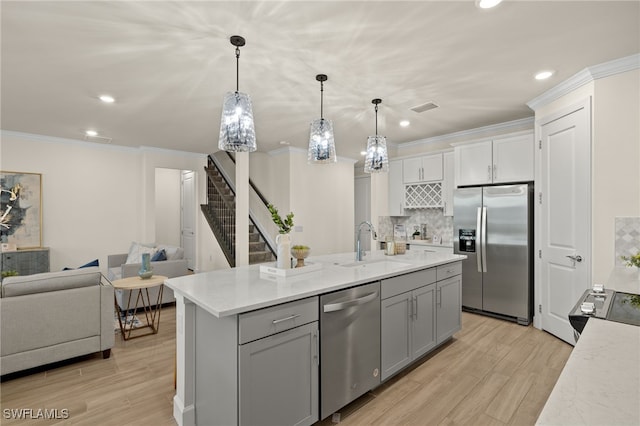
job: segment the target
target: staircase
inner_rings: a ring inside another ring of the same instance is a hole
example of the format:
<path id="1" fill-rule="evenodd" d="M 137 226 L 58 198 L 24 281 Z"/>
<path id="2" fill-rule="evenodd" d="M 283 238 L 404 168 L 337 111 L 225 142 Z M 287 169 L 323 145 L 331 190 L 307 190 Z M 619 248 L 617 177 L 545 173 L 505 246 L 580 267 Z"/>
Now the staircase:
<path id="1" fill-rule="evenodd" d="M 208 223 L 220 245 L 231 267 L 235 267 L 235 255 L 236 251 L 235 242 L 236 227 L 235 222 L 235 195 L 210 155 L 205 170 L 207 177 L 207 205 L 201 205 L 201 209 Z M 275 261 L 275 255 L 267 246 L 265 241 L 253 222 L 249 224 L 249 264 L 261 263 Z"/>

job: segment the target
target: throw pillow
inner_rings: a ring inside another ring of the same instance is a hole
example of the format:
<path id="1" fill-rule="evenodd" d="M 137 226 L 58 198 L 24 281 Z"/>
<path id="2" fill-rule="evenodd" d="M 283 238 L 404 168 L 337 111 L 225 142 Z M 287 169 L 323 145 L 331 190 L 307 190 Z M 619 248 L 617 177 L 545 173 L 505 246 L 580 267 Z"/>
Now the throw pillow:
<path id="1" fill-rule="evenodd" d="M 161 250 L 156 251 L 151 258 L 151 261 L 155 262 L 158 261 L 166 261 L 167 259 L 166 253 L 164 249 L 159 249 Z"/>
<path id="2" fill-rule="evenodd" d="M 127 259 L 125 263 L 128 264 L 136 264 L 142 262 L 142 253 L 148 253 L 152 256 L 155 251 L 155 244 L 147 244 L 132 242 L 129 250 Z"/>
<path id="3" fill-rule="evenodd" d="M 78 267 L 77 269 L 85 268 L 90 267 L 99 267 L 99 261 L 100 260 L 96 259 L 83 265 Z M 63 268 L 63 271 L 72 270 L 75 268 L 64 267 L 66 268 Z"/>

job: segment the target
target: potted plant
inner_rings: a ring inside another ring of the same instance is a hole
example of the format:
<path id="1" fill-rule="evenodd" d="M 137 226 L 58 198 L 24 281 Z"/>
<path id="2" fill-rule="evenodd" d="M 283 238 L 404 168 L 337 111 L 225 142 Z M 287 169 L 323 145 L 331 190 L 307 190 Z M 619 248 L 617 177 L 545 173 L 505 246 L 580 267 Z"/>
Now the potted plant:
<path id="1" fill-rule="evenodd" d="M 640 251 L 635 254 L 636 255 L 626 256 L 621 256 L 621 259 L 626 262 L 626 266 L 629 267 L 633 267 L 640 268 Z"/>
<path id="2" fill-rule="evenodd" d="M 291 269 L 291 261 L 290 250 L 291 240 L 289 234 L 293 227 L 293 220 L 294 214 L 291 212 L 287 214 L 284 220 L 280 216 L 276 207 L 269 203 L 267 207 L 272 217 L 273 221 L 279 229 L 279 233 L 276 237 L 277 251 L 277 267 L 283 269 Z"/>
<path id="3" fill-rule="evenodd" d="M 294 245 L 291 249 L 291 253 L 293 257 L 297 259 L 297 262 L 295 268 L 305 267 L 304 260 L 310 253 L 310 247 L 303 245 Z"/>

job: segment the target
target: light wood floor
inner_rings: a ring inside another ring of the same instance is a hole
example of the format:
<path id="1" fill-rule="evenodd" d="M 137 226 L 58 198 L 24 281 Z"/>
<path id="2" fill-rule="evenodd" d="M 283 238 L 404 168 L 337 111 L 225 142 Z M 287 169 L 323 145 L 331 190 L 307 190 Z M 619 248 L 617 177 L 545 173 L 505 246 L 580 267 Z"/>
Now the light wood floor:
<path id="1" fill-rule="evenodd" d="M 395 424 L 416 425 L 533 425 L 571 351 L 571 346 L 545 332 L 496 319 L 463 312 L 463 328 L 451 342 L 427 357 L 418 366 L 396 377 L 343 409 L 341 415 L 343 425 Z M 69 409 L 69 420 L 45 421 L 50 424 L 96 425 L 175 425 L 172 410 L 175 339 L 175 307 L 163 308 L 159 334 L 125 342 L 117 335 L 111 358 L 104 361 L 99 354 L 81 358 L 75 362 L 16 377 L 5 377 L 0 386 L 2 414 L 7 409 Z M 41 425 L 44 420 L 20 421 L 7 420 L 2 416 L 0 424 Z M 318 425 L 331 425 L 331 417 Z"/>

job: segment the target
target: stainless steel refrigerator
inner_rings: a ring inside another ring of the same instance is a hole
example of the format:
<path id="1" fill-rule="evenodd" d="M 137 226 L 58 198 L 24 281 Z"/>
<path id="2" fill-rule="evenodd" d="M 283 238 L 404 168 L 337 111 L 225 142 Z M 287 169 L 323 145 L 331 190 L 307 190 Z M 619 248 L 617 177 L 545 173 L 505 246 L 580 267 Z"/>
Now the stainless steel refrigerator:
<path id="1" fill-rule="evenodd" d="M 462 301 L 463 309 L 511 319 L 523 325 L 527 325 L 531 322 L 533 314 L 533 202 L 533 187 L 529 184 L 459 188 L 454 193 L 454 253 L 468 256 L 463 262 L 462 281 Z"/>

